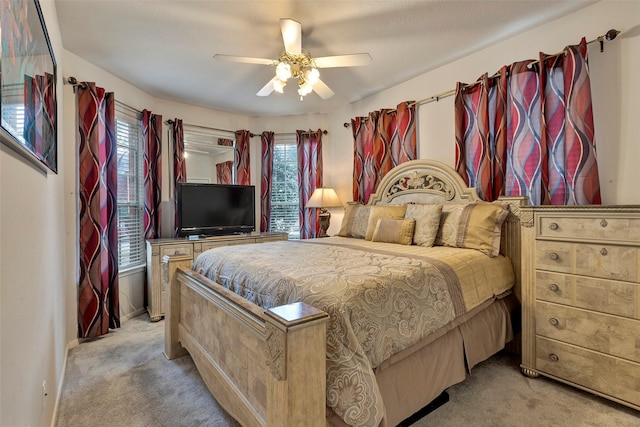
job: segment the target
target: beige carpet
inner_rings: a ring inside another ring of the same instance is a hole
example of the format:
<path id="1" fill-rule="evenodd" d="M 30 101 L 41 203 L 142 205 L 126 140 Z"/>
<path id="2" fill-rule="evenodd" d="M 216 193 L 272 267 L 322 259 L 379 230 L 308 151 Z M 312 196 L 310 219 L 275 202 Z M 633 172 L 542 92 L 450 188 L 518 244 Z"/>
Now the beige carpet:
<path id="1" fill-rule="evenodd" d="M 66 427 L 80 426 L 141 427 L 152 426 L 181 427 L 206 426 L 237 426 L 212 398 L 188 356 L 170 362 L 162 355 L 164 322 L 150 323 L 147 315 L 129 320 L 118 330 L 102 338 L 83 343 L 69 352 L 64 382 L 55 426 Z M 542 426 L 566 427 L 587 426 L 640 426 L 640 413 L 581 391 L 544 378 L 532 380 L 520 374 L 517 360 L 506 354 L 500 354 L 476 367 L 466 381 L 448 389 L 451 401 L 415 423 L 413 427 L 442 426 Z"/>

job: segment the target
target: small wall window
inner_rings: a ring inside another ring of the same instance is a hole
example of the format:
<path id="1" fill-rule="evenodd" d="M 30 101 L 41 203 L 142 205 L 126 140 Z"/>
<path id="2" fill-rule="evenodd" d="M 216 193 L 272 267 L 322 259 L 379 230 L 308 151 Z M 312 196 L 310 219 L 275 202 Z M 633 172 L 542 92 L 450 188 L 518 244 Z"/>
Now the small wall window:
<path id="1" fill-rule="evenodd" d="M 272 185 L 270 230 L 274 232 L 285 232 L 289 233 L 289 239 L 299 239 L 300 235 L 299 208 L 298 160 L 297 159 L 297 146 L 295 141 L 280 141 L 276 140 L 274 146 L 274 155 Z"/>
<path id="2" fill-rule="evenodd" d="M 144 192 L 142 124 L 141 113 L 116 102 L 117 165 L 118 185 L 117 199 L 119 264 L 119 270 L 129 269 L 143 265 L 146 261 L 144 235 Z"/>

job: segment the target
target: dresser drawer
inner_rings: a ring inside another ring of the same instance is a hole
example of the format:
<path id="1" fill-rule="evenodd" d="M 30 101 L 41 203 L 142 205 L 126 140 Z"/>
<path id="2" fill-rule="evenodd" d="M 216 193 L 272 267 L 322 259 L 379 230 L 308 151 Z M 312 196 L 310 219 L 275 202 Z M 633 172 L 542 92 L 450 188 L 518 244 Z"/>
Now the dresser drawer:
<path id="1" fill-rule="evenodd" d="M 189 243 L 189 244 L 165 245 L 160 248 L 160 258 L 162 259 L 164 256 L 183 255 L 193 256 L 193 245 Z"/>
<path id="2" fill-rule="evenodd" d="M 256 242 L 254 238 L 248 238 L 244 239 L 226 240 L 211 242 L 206 242 L 202 244 L 202 250 L 203 252 L 209 249 L 219 247 L 231 246 L 235 245 L 252 244 Z"/>
<path id="3" fill-rule="evenodd" d="M 549 241 L 536 241 L 535 261 L 537 269 L 568 273 L 633 282 L 639 282 L 638 271 L 638 249 L 634 247 L 592 244 L 573 243 Z"/>
<path id="4" fill-rule="evenodd" d="M 545 373 L 581 386 L 610 396 L 636 406 L 640 405 L 640 364 L 555 341 L 541 337 L 536 337 L 536 365 L 538 371 Z"/>
<path id="5" fill-rule="evenodd" d="M 622 317 L 609 315 L 561 305 L 536 301 L 536 335 L 543 336 L 630 360 L 640 363 L 640 346 L 636 339 L 640 336 L 640 321 Z"/>
<path id="6" fill-rule="evenodd" d="M 536 271 L 536 298 L 540 300 L 562 304 L 625 317 L 640 319 L 640 284 L 564 274 L 540 271 Z"/>
<path id="7" fill-rule="evenodd" d="M 576 238 L 582 240 L 590 240 L 623 241 L 631 243 L 640 243 L 640 218 L 618 217 L 614 217 L 606 215 L 598 216 L 579 216 L 563 215 L 562 217 L 556 216 L 539 215 L 538 232 L 540 237 L 564 239 L 565 238 Z"/>

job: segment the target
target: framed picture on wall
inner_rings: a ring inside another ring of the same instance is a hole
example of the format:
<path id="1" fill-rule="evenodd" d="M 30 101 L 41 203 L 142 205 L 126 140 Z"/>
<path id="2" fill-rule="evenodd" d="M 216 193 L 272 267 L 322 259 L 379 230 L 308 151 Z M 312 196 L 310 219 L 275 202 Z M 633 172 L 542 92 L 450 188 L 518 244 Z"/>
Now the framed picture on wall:
<path id="1" fill-rule="evenodd" d="M 0 67 L 0 125 L 2 136 L 2 142 L 38 165 L 43 165 L 54 173 L 58 172 L 57 140 L 56 63 L 39 2 L 35 0 L 1 0 L 0 5 L 1 50 Z"/>

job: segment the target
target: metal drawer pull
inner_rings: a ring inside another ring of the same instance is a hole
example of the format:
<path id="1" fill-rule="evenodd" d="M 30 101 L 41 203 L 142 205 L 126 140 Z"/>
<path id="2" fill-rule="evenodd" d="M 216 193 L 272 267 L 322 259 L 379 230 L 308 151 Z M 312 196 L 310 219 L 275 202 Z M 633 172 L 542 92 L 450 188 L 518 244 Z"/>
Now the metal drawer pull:
<path id="1" fill-rule="evenodd" d="M 557 362 L 559 359 L 558 355 L 557 355 L 553 353 L 552 353 L 550 354 L 549 355 L 549 359 L 553 362 Z"/>
<path id="2" fill-rule="evenodd" d="M 554 318 L 551 318 L 550 317 L 549 322 L 552 326 L 557 326 L 559 323 L 558 319 Z"/>
<path id="3" fill-rule="evenodd" d="M 557 284 L 553 283 L 548 286 L 549 290 L 553 292 L 558 292 L 559 290 L 559 288 Z"/>
<path id="4" fill-rule="evenodd" d="M 602 248 L 600 251 L 600 253 L 602 256 L 606 256 L 608 253 L 608 252 L 606 248 Z"/>
<path id="5" fill-rule="evenodd" d="M 548 258 L 553 261 L 557 261 L 559 259 L 559 255 L 557 253 L 553 252 L 552 252 L 548 254 Z"/>
<path id="6" fill-rule="evenodd" d="M 604 218 L 602 221 L 601 219 L 600 225 L 603 227 L 607 227 L 608 223 Z"/>
<path id="7" fill-rule="evenodd" d="M 558 224 L 554 222 L 553 222 L 549 224 L 549 229 L 553 230 L 557 230 L 558 228 Z"/>

